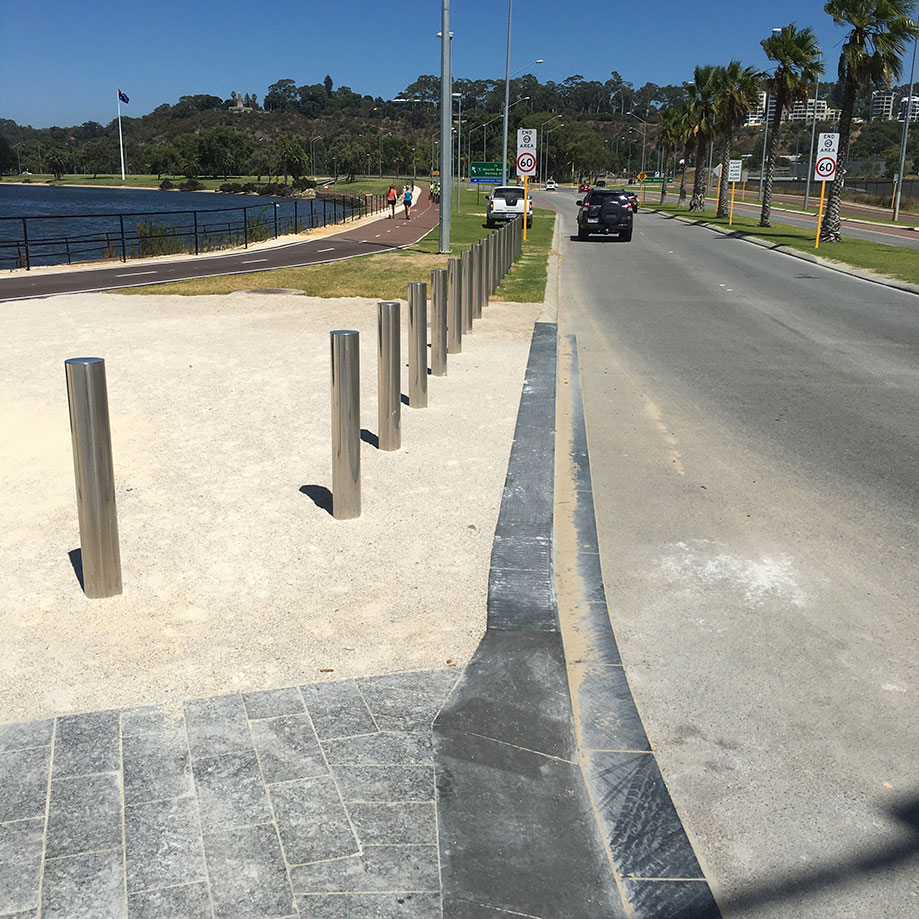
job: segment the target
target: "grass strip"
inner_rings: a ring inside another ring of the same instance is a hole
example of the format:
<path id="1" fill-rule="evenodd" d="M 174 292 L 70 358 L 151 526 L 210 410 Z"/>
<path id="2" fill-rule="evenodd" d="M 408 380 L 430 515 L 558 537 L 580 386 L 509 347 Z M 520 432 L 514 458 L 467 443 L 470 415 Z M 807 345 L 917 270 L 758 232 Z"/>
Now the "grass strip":
<path id="1" fill-rule="evenodd" d="M 224 295 L 240 289 L 284 288 L 302 290 L 308 295 L 320 297 L 357 297 L 377 299 L 406 299 L 408 282 L 429 281 L 431 269 L 446 268 L 448 255 L 438 253 L 440 230 L 436 227 L 415 245 L 409 248 L 318 265 L 212 277 L 120 290 L 125 294 Z M 547 261 L 554 229 L 555 211 L 536 209 L 523 254 L 499 287 L 494 299 L 515 302 L 543 302 L 547 278 Z M 463 189 L 460 214 L 453 213 L 451 220 L 451 254 L 455 256 L 489 234 L 485 221 L 485 196 L 478 201 L 476 190 Z"/>
<path id="2" fill-rule="evenodd" d="M 753 236 L 777 245 L 816 255 L 827 260 L 853 267 L 867 270 L 908 283 L 919 284 L 919 250 L 850 237 L 846 237 L 836 243 L 822 243 L 819 249 L 814 248 L 814 229 L 793 226 L 774 221 L 772 226 L 767 228 L 758 227 L 758 218 L 734 215 L 733 225 L 729 226 L 728 219 L 692 212 L 669 203 L 662 206 L 656 204 L 645 208 L 659 212 L 689 217 L 701 224 L 728 228 L 739 236 Z"/>

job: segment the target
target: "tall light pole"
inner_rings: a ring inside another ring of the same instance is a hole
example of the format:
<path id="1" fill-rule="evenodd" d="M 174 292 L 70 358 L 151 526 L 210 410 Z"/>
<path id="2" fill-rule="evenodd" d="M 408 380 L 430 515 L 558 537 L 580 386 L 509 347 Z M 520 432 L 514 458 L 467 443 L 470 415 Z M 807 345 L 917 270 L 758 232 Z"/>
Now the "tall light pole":
<path id="1" fill-rule="evenodd" d="M 12 145 L 17 151 L 17 156 L 18 172 L 20 176 L 22 174 L 21 163 L 21 151 L 18 149 L 25 141 Z"/>
<path id="2" fill-rule="evenodd" d="M 467 140 L 467 155 L 471 163 L 471 138 L 475 130 L 483 129 L 483 162 L 485 159 L 486 153 L 487 131 L 487 126 L 504 116 L 499 114 L 485 123 L 475 126 L 469 130 Z M 523 96 L 510 105 L 511 109 L 518 104 L 529 100 L 530 96 Z"/>
<path id="3" fill-rule="evenodd" d="M 645 162 L 646 140 L 646 131 L 648 124 L 645 120 L 642 119 L 633 112 L 630 112 L 629 115 L 636 118 L 638 120 L 645 126 L 642 132 L 643 141 L 642 148 L 641 172 L 645 172 Z"/>
<path id="4" fill-rule="evenodd" d="M 382 139 L 386 136 L 392 135 L 393 131 L 388 131 L 381 135 L 380 135 L 378 139 L 379 143 L 379 158 L 378 162 L 379 172 L 379 177 L 382 178 Z"/>
<path id="5" fill-rule="evenodd" d="M 817 101 L 819 94 L 819 76 L 815 79 L 814 100 L 814 104 L 812 124 L 812 133 L 808 164 L 808 169 L 806 179 L 806 184 L 803 209 L 807 210 L 808 204 L 813 167 L 813 159 L 815 147 L 815 138 L 817 118 Z"/>
<path id="6" fill-rule="evenodd" d="M 537 59 L 528 64 L 511 74 L 510 69 L 511 37 L 512 5 L 512 0 L 508 0 L 508 18 L 506 64 L 503 135 L 502 154 L 502 185 L 507 185 L 507 158 L 508 136 L 509 90 L 511 77 L 515 75 L 533 64 L 543 64 L 543 59 Z"/>
<path id="7" fill-rule="evenodd" d="M 554 131 L 565 126 L 564 122 L 554 126 L 546 131 L 544 135 L 545 139 L 544 144 L 544 176 L 547 177 L 548 169 L 548 136 Z"/>
<path id="8" fill-rule="evenodd" d="M 318 174 L 315 166 L 314 149 L 314 144 L 318 141 L 323 139 L 321 135 L 310 140 L 310 166 L 314 177 Z"/>
<path id="9" fill-rule="evenodd" d="M 909 132 L 909 127 L 913 103 L 914 82 L 917 46 L 919 46 L 919 37 L 917 37 L 914 44 L 910 76 L 910 87 L 902 135 L 893 213 L 893 221 L 897 221 L 899 217 L 902 185 L 904 178 L 906 151 Z"/>
<path id="10" fill-rule="evenodd" d="M 462 180 L 461 161 L 461 134 L 462 112 L 462 93 L 452 93 L 452 97 L 458 100 L 457 144 L 456 177 L 456 205 L 457 213 L 460 213 L 460 189 Z M 451 145 L 452 143 L 452 134 L 451 136 Z"/>
<path id="11" fill-rule="evenodd" d="M 440 150 L 440 177 L 441 192 L 439 206 L 439 253 L 444 254 L 450 252 L 451 191 L 452 143 L 452 34 L 449 30 L 449 0 L 441 0 L 442 10 L 442 26 L 439 35 L 441 42 L 441 49 Z"/>
<path id="12" fill-rule="evenodd" d="M 557 114 L 539 124 L 537 128 L 538 132 L 538 139 L 541 145 L 541 150 L 545 152 L 545 145 L 543 128 L 552 121 L 561 117 L 561 114 Z M 543 156 L 540 154 L 540 173 L 545 179 L 545 173 L 543 170 Z"/>

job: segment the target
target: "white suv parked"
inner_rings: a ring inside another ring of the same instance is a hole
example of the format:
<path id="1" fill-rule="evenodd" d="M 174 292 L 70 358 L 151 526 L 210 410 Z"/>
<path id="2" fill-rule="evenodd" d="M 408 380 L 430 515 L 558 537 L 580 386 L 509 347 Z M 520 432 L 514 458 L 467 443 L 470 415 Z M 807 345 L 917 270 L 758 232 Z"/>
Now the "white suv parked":
<path id="1" fill-rule="evenodd" d="M 487 210 L 487 226 L 492 229 L 498 221 L 506 221 L 518 218 L 524 215 L 524 188 L 520 186 L 501 186 L 494 189 L 489 199 Z M 532 228 L 533 212 L 533 205 L 532 198 L 528 197 L 527 201 L 526 224 L 527 228 Z"/>

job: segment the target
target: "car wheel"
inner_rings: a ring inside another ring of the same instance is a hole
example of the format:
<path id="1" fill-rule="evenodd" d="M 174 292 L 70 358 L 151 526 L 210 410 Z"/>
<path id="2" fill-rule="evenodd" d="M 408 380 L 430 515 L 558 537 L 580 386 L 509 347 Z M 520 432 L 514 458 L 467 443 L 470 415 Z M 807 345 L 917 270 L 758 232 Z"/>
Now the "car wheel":
<path id="1" fill-rule="evenodd" d="M 578 240 L 586 240 L 589 236 L 589 231 L 585 228 L 579 226 L 578 231 Z"/>
<path id="2" fill-rule="evenodd" d="M 491 229 L 495 228 L 495 223 L 492 219 L 488 218 L 486 222 L 487 227 Z"/>
<path id="3" fill-rule="evenodd" d="M 632 240 L 632 232 L 634 232 L 630 229 L 619 234 L 619 238 L 623 241 L 628 242 Z"/>
<path id="4" fill-rule="evenodd" d="M 527 229 L 531 229 L 533 224 L 533 221 L 531 217 L 529 220 L 528 218 L 526 225 Z"/>

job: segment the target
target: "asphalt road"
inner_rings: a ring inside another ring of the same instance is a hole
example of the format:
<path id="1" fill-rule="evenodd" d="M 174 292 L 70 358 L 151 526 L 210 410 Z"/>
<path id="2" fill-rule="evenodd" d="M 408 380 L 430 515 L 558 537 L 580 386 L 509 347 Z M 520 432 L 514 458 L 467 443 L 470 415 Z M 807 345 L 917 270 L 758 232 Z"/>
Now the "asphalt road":
<path id="1" fill-rule="evenodd" d="M 383 216 L 378 220 L 358 226 L 343 224 L 340 232 L 332 236 L 279 243 L 275 245 L 225 253 L 194 256 L 166 257 L 152 261 L 119 263 L 102 267 L 47 271 L 38 270 L 9 272 L 0 277 L 0 302 L 71 293 L 101 291 L 212 276 L 240 274 L 331 262 L 401 248 L 416 242 L 438 223 L 438 206 L 429 201 L 426 186 L 421 191 L 410 221 L 405 220 L 401 204 L 397 209 L 397 219 L 390 220 Z"/>
<path id="2" fill-rule="evenodd" d="M 562 211 L 559 331 L 578 335 L 602 561 L 610 611 L 632 688 L 673 797 L 726 917 L 898 918 L 919 915 L 919 718 L 919 620 L 916 615 L 919 442 L 919 298 L 846 276 L 709 230 L 650 213 L 637 214 L 634 242 L 574 239 L 574 193 L 539 194 Z"/>

